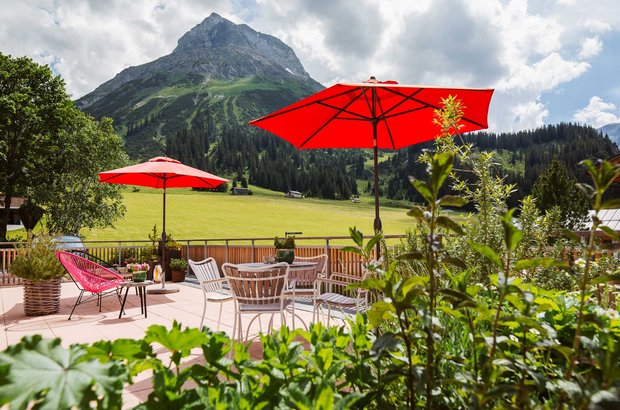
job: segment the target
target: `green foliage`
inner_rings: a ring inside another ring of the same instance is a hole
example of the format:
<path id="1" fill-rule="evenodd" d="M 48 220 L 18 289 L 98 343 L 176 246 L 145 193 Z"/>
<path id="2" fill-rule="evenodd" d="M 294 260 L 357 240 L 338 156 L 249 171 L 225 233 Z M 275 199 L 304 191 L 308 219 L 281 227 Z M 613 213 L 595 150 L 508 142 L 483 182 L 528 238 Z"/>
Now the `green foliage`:
<path id="1" fill-rule="evenodd" d="M 274 245 L 276 249 L 295 249 L 295 237 L 294 235 L 290 235 L 285 238 L 280 238 L 276 236 L 274 240 Z"/>
<path id="2" fill-rule="evenodd" d="M 126 165 L 127 157 L 124 152 L 121 139 L 113 130 L 111 119 L 104 119 L 98 121 L 76 110 L 71 119 L 71 124 L 63 129 L 61 136 L 62 146 L 57 148 L 53 152 L 54 159 L 50 165 L 46 178 L 40 183 L 29 186 L 26 191 L 28 196 L 36 199 L 37 203 L 45 208 L 48 217 L 46 227 L 51 232 L 61 234 L 78 234 L 82 228 L 104 228 L 112 225 L 115 220 L 124 215 L 125 209 L 122 205 L 121 186 L 113 184 L 101 184 L 97 173 Z"/>
<path id="3" fill-rule="evenodd" d="M 62 278 L 66 273 L 64 268 L 54 254 L 58 248 L 49 235 L 44 232 L 37 235 L 36 239 L 30 237 L 25 244 L 20 244 L 17 251 L 17 255 L 11 265 L 11 273 L 22 278 L 32 280 L 45 280 Z"/>
<path id="4" fill-rule="evenodd" d="M 38 335 L 24 337 L 20 343 L 9 347 L 0 354 L 0 403 L 7 404 L 16 409 L 36 408 L 41 409 L 79 408 L 120 409 L 122 388 L 127 379 L 126 374 L 121 364 L 115 361 L 101 362 L 91 355 L 84 346 L 74 345 L 67 349 L 60 344 L 60 339 L 44 339 Z"/>
<path id="5" fill-rule="evenodd" d="M 39 65 L 28 57 L 14 58 L 0 53 L 0 129 L 0 191 L 5 195 L 5 204 L 0 213 L 0 241 L 5 241 L 10 199 L 15 196 L 23 194 L 27 188 L 45 180 L 54 169 L 53 165 L 57 151 L 63 146 L 62 131 L 71 121 L 72 115 L 77 111 L 65 89 L 63 80 L 58 76 L 54 76 L 49 67 Z"/>
<path id="6" fill-rule="evenodd" d="M 546 170 L 538 178 L 532 189 L 532 194 L 536 199 L 536 204 L 541 212 L 549 211 L 556 206 L 559 209 L 560 217 L 563 222 L 563 227 L 573 230 L 577 230 L 583 228 L 583 224 L 588 214 L 589 206 L 588 201 L 581 191 L 576 187 L 577 181 L 574 177 L 569 176 L 567 169 L 555 158 Z"/>
<path id="7" fill-rule="evenodd" d="M 184 259 L 176 258 L 172 258 L 170 261 L 170 269 L 173 271 L 178 271 L 183 272 L 187 270 L 187 261 Z"/>
<path id="8" fill-rule="evenodd" d="M 124 165 L 126 160 L 121 139 L 113 132 L 111 119 L 103 119 L 98 122 L 78 110 L 66 92 L 62 78 L 53 75 L 49 67 L 39 65 L 27 58 L 16 59 L 0 54 L 0 112 L 0 192 L 4 192 L 8 201 L 16 195 L 26 196 L 35 204 L 44 208 L 47 214 L 47 229 L 52 233 L 78 234 L 81 228 L 106 227 L 124 213 L 121 203 L 120 187 L 99 183 L 97 173 L 107 169 Z M 8 204 L 0 215 L 0 240 L 5 240 Z"/>

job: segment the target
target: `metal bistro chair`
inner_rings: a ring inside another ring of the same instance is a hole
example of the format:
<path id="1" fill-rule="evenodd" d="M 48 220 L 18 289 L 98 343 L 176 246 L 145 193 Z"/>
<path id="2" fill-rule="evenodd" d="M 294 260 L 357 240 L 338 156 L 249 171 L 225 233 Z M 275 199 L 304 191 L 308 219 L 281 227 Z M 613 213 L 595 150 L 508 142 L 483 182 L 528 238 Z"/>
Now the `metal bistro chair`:
<path id="1" fill-rule="evenodd" d="M 306 268 L 299 268 L 291 269 L 289 273 L 289 282 L 291 289 L 285 292 L 296 301 L 300 300 L 312 304 L 316 295 L 316 280 L 319 278 L 326 278 L 327 258 L 327 253 L 315 256 L 307 257 L 295 256 L 294 262 L 311 262 L 317 264 Z M 293 327 L 295 327 L 295 317 L 298 315 L 293 315 Z M 301 321 L 307 329 L 305 322 Z"/>
<path id="2" fill-rule="evenodd" d="M 356 314 L 367 309 L 368 305 L 368 291 L 363 289 L 346 290 L 345 288 L 351 284 L 361 282 L 369 275 L 366 271 L 362 277 L 340 273 L 332 273 L 329 278 L 318 278 L 316 282 L 316 287 L 314 301 L 313 318 L 317 323 L 324 305 L 327 307 L 327 326 L 330 326 L 330 320 L 333 316 L 334 309 L 338 309 L 341 314 L 341 318 L 344 322 L 349 313 Z"/>
<path id="3" fill-rule="evenodd" d="M 189 266 L 196 276 L 203 290 L 204 303 L 202 316 L 200 324 L 200 328 L 202 329 L 205 317 L 207 304 L 209 302 L 216 302 L 220 304 L 219 314 L 218 318 L 216 331 L 219 331 L 221 321 L 223 302 L 232 300 L 232 295 L 222 286 L 226 282 L 226 278 L 221 276 L 216 261 L 211 257 L 197 262 L 190 259 L 188 261 Z"/>
<path id="4" fill-rule="evenodd" d="M 119 298 L 119 303 L 122 307 L 119 285 L 125 282 L 119 274 L 96 263 L 70 252 L 59 251 L 55 254 L 69 274 L 80 291 L 80 293 L 67 320 L 71 320 L 72 315 L 77 305 L 84 303 L 96 298 L 100 313 L 101 307 L 102 297 L 114 294 Z M 83 299 L 84 292 L 91 292 L 92 296 L 84 300 Z"/>
<path id="5" fill-rule="evenodd" d="M 273 329 L 273 316 L 279 313 L 282 324 L 286 323 L 284 314 L 291 305 L 291 300 L 285 292 L 288 288 L 289 265 L 285 262 L 262 267 L 244 267 L 227 263 L 222 264 L 222 269 L 227 280 L 232 294 L 235 306 L 235 314 L 232 339 L 236 337 L 238 341 L 243 341 L 243 334 L 242 315 L 253 315 L 247 327 L 245 341 L 247 341 L 251 325 L 258 318 L 260 333 L 262 329 L 260 316 L 264 314 L 271 314 L 267 331 Z"/>

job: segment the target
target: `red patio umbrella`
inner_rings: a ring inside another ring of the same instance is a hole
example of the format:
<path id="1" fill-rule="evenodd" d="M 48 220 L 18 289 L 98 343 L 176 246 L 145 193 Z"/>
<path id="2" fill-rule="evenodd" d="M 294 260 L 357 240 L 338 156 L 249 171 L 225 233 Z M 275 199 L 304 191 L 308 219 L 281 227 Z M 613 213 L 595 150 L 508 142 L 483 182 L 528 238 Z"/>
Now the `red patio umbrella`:
<path id="1" fill-rule="evenodd" d="M 166 157 L 155 157 L 146 162 L 126 167 L 99 173 L 100 182 L 151 187 L 158 188 L 163 188 L 163 221 L 162 244 L 162 267 L 166 266 L 165 262 L 166 256 L 165 252 L 166 234 L 166 188 L 194 187 L 214 188 L 229 180 L 220 177 L 183 164 L 176 160 Z M 148 293 L 165 293 L 176 292 L 179 288 L 165 287 L 165 272 L 163 273 L 161 289 L 150 289 Z"/>
<path id="2" fill-rule="evenodd" d="M 300 149 L 321 148 L 374 148 L 374 182 L 375 212 L 374 229 L 379 232 L 382 228 L 379 212 L 378 177 L 378 149 L 396 149 L 434 139 L 440 134 L 440 128 L 434 121 L 434 110 L 442 108 L 442 99 L 454 96 L 463 103 L 465 116 L 460 120 L 461 133 L 488 128 L 487 112 L 494 89 L 449 88 L 414 85 L 400 85 L 394 81 L 379 82 L 372 76 L 368 82 L 336 84 L 282 109 L 250 122 L 250 124 L 264 129 L 288 141 Z"/>

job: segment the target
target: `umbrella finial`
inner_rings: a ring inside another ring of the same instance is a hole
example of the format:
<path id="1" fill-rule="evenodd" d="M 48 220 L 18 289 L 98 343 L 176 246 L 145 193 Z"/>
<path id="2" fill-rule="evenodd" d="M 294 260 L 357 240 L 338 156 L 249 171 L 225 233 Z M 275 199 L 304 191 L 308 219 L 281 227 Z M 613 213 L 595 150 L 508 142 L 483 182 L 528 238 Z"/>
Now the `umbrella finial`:
<path id="1" fill-rule="evenodd" d="M 370 76 L 370 78 L 369 79 L 364 82 L 366 83 L 378 83 L 378 81 L 377 81 L 375 76 Z"/>

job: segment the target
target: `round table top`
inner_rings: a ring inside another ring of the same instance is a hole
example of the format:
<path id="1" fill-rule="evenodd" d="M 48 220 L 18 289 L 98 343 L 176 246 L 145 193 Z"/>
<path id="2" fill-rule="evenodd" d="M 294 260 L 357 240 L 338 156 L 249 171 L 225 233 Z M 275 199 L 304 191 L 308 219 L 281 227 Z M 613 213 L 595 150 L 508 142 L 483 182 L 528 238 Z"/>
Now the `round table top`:
<path id="1" fill-rule="evenodd" d="M 302 268 L 308 268 L 313 267 L 318 265 L 318 262 L 303 261 L 300 261 L 289 264 L 289 269 Z M 237 266 L 248 268 L 263 268 L 270 267 L 276 264 L 270 264 L 259 262 L 254 262 L 252 263 L 245 263 L 237 264 Z"/>
<path id="2" fill-rule="evenodd" d="M 145 286 L 154 284 L 154 281 L 150 280 L 148 280 L 137 282 L 129 280 L 119 284 L 122 286 L 128 287 L 132 287 Z"/>

